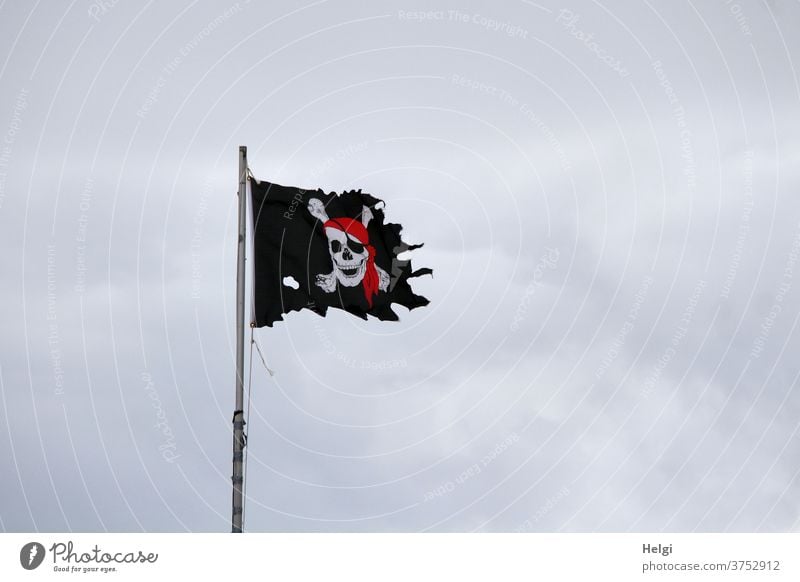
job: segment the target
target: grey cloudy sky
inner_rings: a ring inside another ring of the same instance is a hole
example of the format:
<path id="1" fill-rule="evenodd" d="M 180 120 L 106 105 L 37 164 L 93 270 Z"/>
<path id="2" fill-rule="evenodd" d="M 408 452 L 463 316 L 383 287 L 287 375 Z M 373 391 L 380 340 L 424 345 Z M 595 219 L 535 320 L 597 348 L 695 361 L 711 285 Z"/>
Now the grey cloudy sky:
<path id="1" fill-rule="evenodd" d="M 800 161 L 798 2 L 742 0 L 705 2 L 333 2 L 44 2 L 0 3 L 0 241 L 3 245 L 0 314 L 0 529 L 7 531 L 225 531 L 229 528 L 237 146 L 248 145 L 251 170 L 261 179 L 330 191 L 361 188 L 385 200 L 388 219 L 403 224 L 408 241 L 425 243 L 412 260 L 436 272 L 414 282 L 431 306 L 401 314 L 401 323 L 365 322 L 335 310 L 325 320 L 307 311 L 254 334 L 274 376 L 254 357 L 249 437 L 246 530 L 259 531 L 788 531 L 800 528 L 798 354 L 800 305 Z"/>

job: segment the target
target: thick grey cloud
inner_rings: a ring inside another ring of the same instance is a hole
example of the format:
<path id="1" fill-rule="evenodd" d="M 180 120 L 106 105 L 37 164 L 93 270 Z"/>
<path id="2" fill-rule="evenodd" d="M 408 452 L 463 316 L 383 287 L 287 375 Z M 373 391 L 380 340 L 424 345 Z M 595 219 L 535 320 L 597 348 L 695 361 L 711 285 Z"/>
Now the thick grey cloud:
<path id="1" fill-rule="evenodd" d="M 790 531 L 798 528 L 798 341 L 800 229 L 798 130 L 796 3 L 572 3 L 333 2 L 260 4 L 240 2 L 35 4 L 0 7 L 0 240 L 3 244 L 0 355 L 0 528 L 9 531 L 225 531 L 229 524 L 237 145 L 249 145 L 250 165 L 258 178 L 329 190 L 363 188 L 386 201 L 388 219 L 404 224 L 406 239 L 427 243 L 412 259 L 436 272 L 414 284 L 432 303 L 392 324 L 358 320 L 344 313 L 298 313 L 254 335 L 274 376 L 253 356 L 246 527 L 254 531 Z"/>

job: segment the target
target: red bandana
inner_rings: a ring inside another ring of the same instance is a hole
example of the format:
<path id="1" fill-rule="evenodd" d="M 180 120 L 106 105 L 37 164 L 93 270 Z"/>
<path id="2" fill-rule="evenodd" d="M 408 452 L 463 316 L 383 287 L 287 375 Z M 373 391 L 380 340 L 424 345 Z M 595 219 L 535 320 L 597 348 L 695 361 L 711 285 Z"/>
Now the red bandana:
<path id="1" fill-rule="evenodd" d="M 323 227 L 337 229 L 354 238 L 366 248 L 368 252 L 367 264 L 362 282 L 363 289 L 365 297 L 370 308 L 372 308 L 373 296 L 378 293 L 379 285 L 379 277 L 376 269 L 374 260 L 376 252 L 373 246 L 369 244 L 369 237 L 367 229 L 359 220 L 344 217 L 331 219 L 325 222 Z"/>

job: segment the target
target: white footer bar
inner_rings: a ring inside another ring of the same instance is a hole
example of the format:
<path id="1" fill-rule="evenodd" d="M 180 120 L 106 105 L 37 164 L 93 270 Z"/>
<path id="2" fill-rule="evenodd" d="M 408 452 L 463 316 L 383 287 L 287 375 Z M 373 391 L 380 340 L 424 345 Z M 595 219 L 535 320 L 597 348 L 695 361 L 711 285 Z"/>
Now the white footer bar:
<path id="1" fill-rule="evenodd" d="M 800 534 L 246 534 L 0 534 L 0 580 L 142 580 L 151 581 L 184 579 L 231 580 L 233 576 L 256 580 L 348 582 L 493 581 L 658 580 L 706 580 L 777 581 L 800 580 L 798 565 Z"/>

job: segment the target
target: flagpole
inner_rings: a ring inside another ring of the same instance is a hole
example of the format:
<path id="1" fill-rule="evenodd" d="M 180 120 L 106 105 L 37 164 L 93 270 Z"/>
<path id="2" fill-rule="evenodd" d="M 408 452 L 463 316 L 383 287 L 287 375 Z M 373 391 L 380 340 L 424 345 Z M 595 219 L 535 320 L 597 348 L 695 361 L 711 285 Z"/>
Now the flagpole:
<path id="1" fill-rule="evenodd" d="M 244 373 L 244 338 L 245 278 L 246 211 L 247 146 L 239 146 L 238 228 L 237 251 L 236 310 L 236 374 L 235 407 L 233 418 L 233 468 L 232 483 L 233 487 L 232 500 L 232 533 L 242 533 L 243 503 L 243 452 L 245 444 L 243 403 L 244 399 L 243 381 Z"/>

